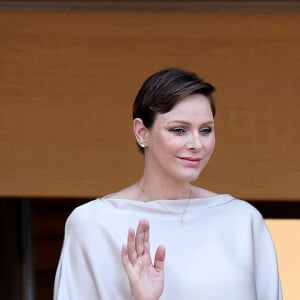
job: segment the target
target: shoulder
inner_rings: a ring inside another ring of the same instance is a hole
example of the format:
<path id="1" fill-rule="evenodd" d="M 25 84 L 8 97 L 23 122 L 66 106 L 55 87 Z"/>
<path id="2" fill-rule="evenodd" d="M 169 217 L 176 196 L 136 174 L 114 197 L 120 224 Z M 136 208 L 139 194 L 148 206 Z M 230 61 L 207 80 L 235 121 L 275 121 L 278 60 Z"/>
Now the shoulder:
<path id="1" fill-rule="evenodd" d="M 72 227 L 84 224 L 89 220 L 93 220 L 93 219 L 101 214 L 103 209 L 102 208 L 102 203 L 100 198 L 96 198 L 98 199 L 92 200 L 75 208 L 68 217 L 66 223 L 66 227 Z"/>
<path id="2" fill-rule="evenodd" d="M 270 236 L 268 228 L 262 215 L 252 204 L 244 200 L 238 199 L 231 196 L 231 200 L 226 202 L 222 205 L 215 208 L 218 213 L 219 220 L 222 220 L 224 228 L 230 228 L 231 232 L 235 232 L 239 237 L 241 234 L 245 237 L 249 237 L 256 240 L 261 239 L 270 241 Z"/>
<path id="3" fill-rule="evenodd" d="M 240 199 L 228 194 L 217 194 L 216 198 L 213 195 L 212 199 L 217 199 L 214 206 L 218 212 L 232 222 L 236 224 L 240 224 L 244 223 L 249 225 L 255 223 L 259 224 L 260 223 L 264 223 L 263 217 L 259 210 L 250 203 L 244 200 Z"/>
<path id="4" fill-rule="evenodd" d="M 203 188 L 196 186 L 192 186 L 191 189 L 192 197 L 197 198 L 203 198 L 212 197 L 218 195 L 217 193 L 213 192 Z"/>
<path id="5" fill-rule="evenodd" d="M 240 228 L 243 228 L 243 225 L 247 226 L 255 235 L 264 233 L 268 234 L 268 229 L 263 216 L 260 211 L 256 208 L 250 203 L 244 200 L 233 198 L 233 201 L 231 201 L 229 207 L 229 211 L 230 219 L 234 220 L 235 224 Z"/>
<path id="6" fill-rule="evenodd" d="M 132 185 L 120 190 L 104 196 L 105 199 L 125 199 L 136 200 L 140 198 L 139 189 L 136 187 L 138 186 L 136 182 L 135 184 Z"/>
<path id="7" fill-rule="evenodd" d="M 252 219 L 258 220 L 262 220 L 264 218 L 263 217 L 259 210 L 256 208 L 250 203 L 248 201 L 233 197 L 231 195 L 232 199 L 229 204 L 231 210 L 235 213 L 242 217 L 248 217 Z"/>
<path id="8" fill-rule="evenodd" d="M 235 200 L 232 203 L 233 206 L 239 213 L 248 215 L 252 217 L 253 218 L 259 219 L 263 219 L 263 217 L 258 209 L 253 206 L 252 204 L 247 201 L 236 198 L 232 198 Z"/>
<path id="9" fill-rule="evenodd" d="M 224 198 L 224 201 L 219 202 L 225 205 L 234 212 L 234 211 L 240 214 L 250 215 L 256 218 L 262 218 L 261 214 L 253 205 L 246 201 L 235 197 L 231 195 L 227 194 L 219 194 L 209 190 L 195 186 L 192 186 L 192 192 L 194 197 L 205 198 L 213 198 L 217 196 L 219 198 Z"/>

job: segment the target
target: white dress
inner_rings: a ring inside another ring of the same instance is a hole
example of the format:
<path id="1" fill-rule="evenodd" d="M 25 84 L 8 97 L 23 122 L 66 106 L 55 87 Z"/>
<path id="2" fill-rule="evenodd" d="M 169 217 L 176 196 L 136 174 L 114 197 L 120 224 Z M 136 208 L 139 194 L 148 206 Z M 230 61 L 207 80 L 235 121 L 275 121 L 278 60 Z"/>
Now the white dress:
<path id="1" fill-rule="evenodd" d="M 66 223 L 64 242 L 55 280 L 54 300 L 130 300 L 130 290 L 127 276 L 123 268 L 120 255 L 122 244 L 126 243 L 128 227 L 136 228 L 138 220 L 148 218 L 150 225 L 150 243 L 152 255 L 160 244 L 166 246 L 165 283 L 161 300 L 281 300 L 282 298 L 276 255 L 272 240 L 260 213 L 245 201 L 238 200 L 229 195 L 217 195 L 212 197 L 191 199 L 184 217 L 184 224 L 180 224 L 180 216 L 189 200 L 187 199 L 143 202 L 123 199 L 111 199 L 99 198 L 76 208 L 69 217 Z"/>

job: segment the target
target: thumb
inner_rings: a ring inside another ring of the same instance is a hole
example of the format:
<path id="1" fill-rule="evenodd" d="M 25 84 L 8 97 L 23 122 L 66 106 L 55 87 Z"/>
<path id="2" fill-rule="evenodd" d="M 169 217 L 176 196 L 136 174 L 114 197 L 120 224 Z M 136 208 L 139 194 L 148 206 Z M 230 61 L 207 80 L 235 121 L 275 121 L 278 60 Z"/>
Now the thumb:
<path id="1" fill-rule="evenodd" d="M 155 254 L 154 264 L 154 268 L 158 271 L 163 271 L 164 269 L 165 253 L 165 247 L 161 245 L 161 246 L 158 247 Z"/>

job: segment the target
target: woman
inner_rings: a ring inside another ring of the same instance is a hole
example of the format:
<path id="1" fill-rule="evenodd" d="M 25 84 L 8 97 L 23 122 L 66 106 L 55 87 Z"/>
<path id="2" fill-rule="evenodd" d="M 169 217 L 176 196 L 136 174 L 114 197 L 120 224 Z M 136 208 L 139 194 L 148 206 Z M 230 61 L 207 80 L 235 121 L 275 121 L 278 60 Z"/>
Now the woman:
<path id="1" fill-rule="evenodd" d="M 139 149 L 144 154 L 145 164 L 144 171 L 139 181 L 120 191 L 95 200 L 75 209 L 67 220 L 64 243 L 55 281 L 54 299 L 65 300 L 94 300 L 98 299 L 111 300 L 125 299 L 144 300 L 166 299 L 171 300 L 195 299 L 214 300 L 278 300 L 282 298 L 275 251 L 270 235 L 259 212 L 247 203 L 226 194 L 218 194 L 190 184 L 198 177 L 213 153 L 215 142 L 214 126 L 215 106 L 212 96 L 214 88 L 211 84 L 203 82 L 196 74 L 175 68 L 168 68 L 154 74 L 145 81 L 136 98 L 133 109 L 133 129 Z M 138 224 L 136 231 L 132 229 Z"/>

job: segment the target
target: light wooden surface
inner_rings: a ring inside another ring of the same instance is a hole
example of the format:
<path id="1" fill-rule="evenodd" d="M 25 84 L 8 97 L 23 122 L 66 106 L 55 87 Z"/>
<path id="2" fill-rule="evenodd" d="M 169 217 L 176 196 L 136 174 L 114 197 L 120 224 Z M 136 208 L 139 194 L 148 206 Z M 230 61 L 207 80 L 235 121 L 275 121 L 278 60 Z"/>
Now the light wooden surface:
<path id="1" fill-rule="evenodd" d="M 93 12 L 63 12 L 0 12 L 0 196 L 75 196 L 92 197 L 110 192 L 136 180 L 142 170 L 142 157 L 137 153 L 131 129 L 131 105 L 138 89 L 145 78 L 153 72 L 168 66 L 177 66 L 192 70 L 217 86 L 216 100 L 217 104 L 216 128 L 217 132 L 217 148 L 211 162 L 197 183 L 215 191 L 229 193 L 245 199 L 300 200 L 300 143 L 299 139 L 300 91 L 300 13 L 235 13 L 123 12 Z"/>

